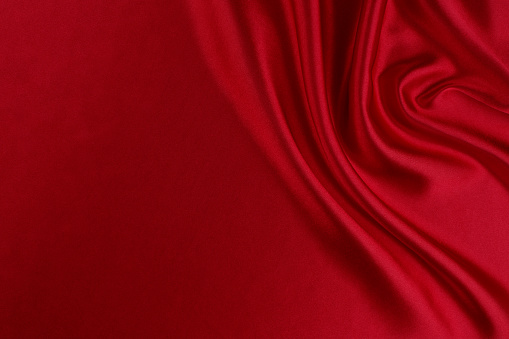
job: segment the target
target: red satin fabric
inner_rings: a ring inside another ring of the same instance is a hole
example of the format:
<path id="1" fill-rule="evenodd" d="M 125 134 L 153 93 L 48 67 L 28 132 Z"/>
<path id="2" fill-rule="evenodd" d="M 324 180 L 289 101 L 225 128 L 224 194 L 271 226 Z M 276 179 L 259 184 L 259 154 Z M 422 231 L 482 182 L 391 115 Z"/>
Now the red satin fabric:
<path id="1" fill-rule="evenodd" d="M 394 335 L 405 337 L 508 337 L 509 235 L 509 52 L 508 28 L 509 5 L 501 1 L 406 1 L 401 0 L 339 1 L 315 1 L 191 2 L 191 10 L 204 57 L 244 123 L 300 203 L 313 216 L 312 231 L 343 259 L 337 270 L 350 279 L 345 271 L 351 271 L 364 295 L 357 302 L 360 309 L 378 306 L 377 315 L 391 325 L 381 330 L 369 320 L 374 314 L 364 314 L 357 327 L 336 334 L 346 337 L 382 337 Z M 329 219 L 332 225 L 324 226 L 321 219 Z M 334 311 L 344 314 L 343 304 Z M 358 257 L 349 264 L 350 256 Z"/>
<path id="2" fill-rule="evenodd" d="M 0 338 L 160 338 L 177 337 L 390 338 L 509 338 L 509 59 L 509 3 L 499 0 L 229 1 L 225 0 L 59 1 L 5 1 L 0 4 L 0 81 Z"/>

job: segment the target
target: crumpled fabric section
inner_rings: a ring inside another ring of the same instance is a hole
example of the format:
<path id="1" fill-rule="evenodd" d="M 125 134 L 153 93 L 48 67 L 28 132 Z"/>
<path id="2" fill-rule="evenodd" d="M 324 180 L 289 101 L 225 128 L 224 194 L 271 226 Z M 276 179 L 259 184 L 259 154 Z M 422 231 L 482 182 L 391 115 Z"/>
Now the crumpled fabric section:
<path id="1" fill-rule="evenodd" d="M 376 337 L 509 337 L 509 158 L 509 5 L 503 1 L 366 0 L 362 1 L 231 1 L 187 1 L 194 29 L 204 59 L 241 121 L 297 201 L 314 221 L 309 227 L 319 241 L 332 248 L 346 279 L 355 279 L 362 296 L 357 302 L 374 308 L 391 329 Z M 351 329 L 337 337 L 356 337 L 356 331 Z M 370 327 L 369 319 L 364 319 L 358 326 Z"/>

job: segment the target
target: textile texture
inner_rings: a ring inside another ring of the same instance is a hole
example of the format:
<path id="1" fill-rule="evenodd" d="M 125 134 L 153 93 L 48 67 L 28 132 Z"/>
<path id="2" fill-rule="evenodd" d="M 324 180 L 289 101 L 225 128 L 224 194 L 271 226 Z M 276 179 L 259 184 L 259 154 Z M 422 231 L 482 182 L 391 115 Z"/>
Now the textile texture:
<path id="1" fill-rule="evenodd" d="M 0 294 L 0 338 L 509 338 L 509 1 L 500 0 L 150 0 L 140 1 L 58 0 L 50 1 L 6 0 L 0 1 Z"/>

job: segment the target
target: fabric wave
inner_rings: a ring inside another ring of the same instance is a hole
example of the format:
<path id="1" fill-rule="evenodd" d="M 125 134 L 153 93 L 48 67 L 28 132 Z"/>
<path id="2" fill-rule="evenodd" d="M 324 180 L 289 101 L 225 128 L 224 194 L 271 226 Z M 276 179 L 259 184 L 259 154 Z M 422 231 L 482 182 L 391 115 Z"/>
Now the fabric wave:
<path id="1" fill-rule="evenodd" d="M 340 267 L 356 278 L 365 298 L 362 302 L 378 307 L 379 314 L 407 337 L 509 337 L 509 234 L 509 39 L 507 21 L 509 6 L 501 1 L 368 0 L 364 1 L 233 1 L 187 1 L 204 58 L 245 126 L 299 202 L 316 222 L 310 225 L 318 240 L 337 250 L 338 256 L 356 259 Z"/>

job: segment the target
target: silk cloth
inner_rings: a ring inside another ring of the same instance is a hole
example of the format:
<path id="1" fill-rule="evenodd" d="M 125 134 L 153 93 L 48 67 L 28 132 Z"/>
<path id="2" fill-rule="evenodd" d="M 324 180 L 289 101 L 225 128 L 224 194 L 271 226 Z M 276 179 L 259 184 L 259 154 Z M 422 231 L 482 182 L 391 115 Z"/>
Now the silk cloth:
<path id="1" fill-rule="evenodd" d="M 509 2 L 501 0 L 279 0 L 11 1 L 0 2 L 0 338 L 275 338 L 509 338 Z"/>

